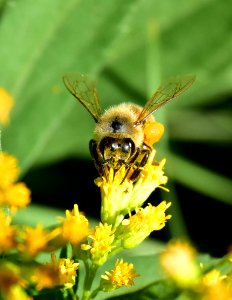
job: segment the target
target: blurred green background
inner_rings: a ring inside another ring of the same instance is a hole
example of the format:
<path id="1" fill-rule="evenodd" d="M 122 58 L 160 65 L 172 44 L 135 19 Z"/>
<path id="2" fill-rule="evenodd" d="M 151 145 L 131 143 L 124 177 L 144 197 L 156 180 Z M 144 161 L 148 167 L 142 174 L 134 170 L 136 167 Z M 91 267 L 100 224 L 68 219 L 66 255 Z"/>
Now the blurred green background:
<path id="1" fill-rule="evenodd" d="M 132 101 L 142 105 L 152 94 L 162 80 L 174 75 L 195 74 L 197 78 L 193 86 L 180 97 L 157 112 L 156 118 L 165 124 L 166 130 L 165 138 L 157 145 L 157 159 L 167 158 L 166 172 L 170 179 L 167 187 L 171 190 L 170 194 L 157 191 L 148 200 L 156 205 L 163 199 L 173 202 L 171 212 L 173 217 L 168 226 L 160 233 L 155 233 L 153 237 L 165 241 L 174 236 L 188 236 L 200 251 L 207 251 L 214 255 L 222 255 L 227 251 L 231 241 L 231 217 L 232 191 L 230 162 L 232 139 L 232 113 L 231 109 L 232 85 L 232 2 L 228 0 L 126 0 L 98 0 L 38 0 L 1 1 L 0 8 L 0 85 L 8 90 L 14 97 L 16 103 L 11 116 L 11 122 L 2 132 L 2 149 L 15 155 L 19 160 L 22 172 L 22 178 L 32 190 L 32 202 L 49 206 L 54 208 L 71 209 L 74 203 L 78 203 L 81 210 L 91 217 L 99 218 L 100 198 L 99 192 L 93 181 L 97 174 L 90 157 L 87 144 L 92 137 L 94 122 L 81 105 L 68 93 L 62 81 L 62 76 L 69 72 L 79 72 L 87 74 L 95 78 L 99 97 L 103 108 L 125 101 Z M 35 209 L 28 219 L 32 221 L 39 210 Z"/>

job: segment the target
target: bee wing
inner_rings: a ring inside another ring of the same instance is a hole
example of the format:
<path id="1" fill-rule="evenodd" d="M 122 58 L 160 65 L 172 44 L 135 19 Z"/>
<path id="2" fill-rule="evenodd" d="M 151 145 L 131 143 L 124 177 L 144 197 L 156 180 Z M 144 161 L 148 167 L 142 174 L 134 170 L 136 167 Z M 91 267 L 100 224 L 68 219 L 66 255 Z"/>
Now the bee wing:
<path id="1" fill-rule="evenodd" d="M 139 125 L 151 114 L 157 110 L 162 106 L 168 102 L 175 98 L 181 94 L 191 86 L 195 79 L 195 76 L 190 75 L 186 75 L 184 76 L 178 76 L 171 79 L 170 79 L 162 84 L 161 84 L 157 90 L 147 102 L 144 107 L 137 120 L 134 125 Z"/>
<path id="2" fill-rule="evenodd" d="M 97 123 L 101 114 L 101 110 L 99 101 L 94 83 L 92 82 L 88 76 L 78 73 L 70 73 L 65 75 L 64 74 L 63 80 L 65 85 L 70 92 L 86 109 L 92 116 Z"/>

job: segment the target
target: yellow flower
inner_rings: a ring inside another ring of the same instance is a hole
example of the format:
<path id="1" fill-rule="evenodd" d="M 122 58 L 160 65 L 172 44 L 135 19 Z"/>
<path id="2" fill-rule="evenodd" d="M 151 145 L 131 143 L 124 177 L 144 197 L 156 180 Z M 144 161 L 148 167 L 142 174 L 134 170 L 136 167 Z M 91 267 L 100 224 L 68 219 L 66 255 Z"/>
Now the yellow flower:
<path id="1" fill-rule="evenodd" d="M 17 179 L 19 174 L 19 170 L 17 161 L 15 157 L 6 153 L 2 152 L 0 154 L 0 205 L 5 205 L 9 207 L 13 214 L 17 208 L 21 208 L 26 206 L 30 201 L 30 191 L 24 183 L 14 183 Z"/>
<path id="2" fill-rule="evenodd" d="M 98 226 L 97 225 L 93 234 L 89 236 L 92 240 L 91 244 L 89 245 L 84 244 L 81 246 L 82 250 L 90 250 L 92 261 L 97 265 L 102 265 L 107 259 L 109 252 L 112 250 L 113 246 L 112 244 L 114 240 L 115 236 L 114 234 L 115 230 L 112 230 L 112 225 L 104 224 L 104 226 L 101 222 Z"/>
<path id="3" fill-rule="evenodd" d="M 195 249 L 190 246 L 187 242 L 179 241 L 172 241 L 167 247 L 165 251 L 161 254 L 160 258 L 161 264 L 164 269 L 172 280 L 179 286 L 183 288 L 195 286 L 199 281 L 200 269 L 196 261 L 196 254 Z"/>
<path id="4" fill-rule="evenodd" d="M 113 268 L 110 272 L 106 271 L 104 275 L 101 275 L 101 287 L 103 291 L 107 291 L 108 292 L 113 290 L 122 286 L 126 286 L 127 287 L 134 284 L 134 278 L 138 277 L 139 275 L 134 271 L 134 267 L 132 263 L 123 262 L 123 259 L 116 261 L 114 269 Z"/>
<path id="5" fill-rule="evenodd" d="M 124 165 L 115 173 L 113 168 L 110 168 L 107 180 L 105 177 L 97 178 L 95 182 L 100 189 L 101 193 L 101 198 L 102 202 L 101 207 L 101 219 L 103 223 L 114 224 L 120 223 L 124 217 L 124 215 L 128 213 L 129 209 L 129 204 L 131 199 L 131 195 L 133 188 L 133 182 L 126 180 L 122 181 L 126 173 L 126 169 Z"/>
<path id="6" fill-rule="evenodd" d="M 0 123 L 4 125 L 6 125 L 9 121 L 9 115 L 14 103 L 13 99 L 11 96 L 4 88 L 0 87 Z"/>
<path id="7" fill-rule="evenodd" d="M 224 300 L 232 300 L 232 289 L 230 285 L 226 284 L 225 278 L 226 279 L 227 279 L 227 275 L 221 275 L 220 271 L 219 271 L 215 269 L 206 274 L 202 279 L 203 295 L 201 299 L 204 300 L 219 300 L 217 299 Z"/>
<path id="8" fill-rule="evenodd" d="M 13 156 L 3 152 L 0 152 L 0 189 L 4 189 L 8 187 L 14 183 L 17 179 L 19 174 L 19 169 L 17 161 L 17 159 Z"/>
<path id="9" fill-rule="evenodd" d="M 78 206 L 76 203 L 72 211 L 66 210 L 66 219 L 63 220 L 61 227 L 62 233 L 61 232 L 62 239 L 66 242 L 70 242 L 72 245 L 77 246 L 86 239 L 90 232 L 89 225 L 89 223 L 87 219 L 83 214 L 79 212 Z"/>
<path id="10" fill-rule="evenodd" d="M 202 279 L 203 284 L 206 286 L 212 286 L 218 283 L 222 280 L 226 278 L 225 274 L 224 276 L 221 275 L 219 270 L 215 269 L 209 272 L 205 275 L 204 276 Z"/>
<path id="11" fill-rule="evenodd" d="M 24 183 L 20 182 L 21 183 L 17 183 L 9 187 L 5 192 L 5 203 L 11 207 L 11 210 L 15 210 L 17 208 L 22 208 L 26 206 L 30 203 L 30 198 L 31 192 Z"/>
<path id="12" fill-rule="evenodd" d="M 16 239 L 16 229 L 15 227 L 11 225 L 11 218 L 10 216 L 6 216 L 3 212 L 0 211 L 0 253 L 2 253 L 14 248 L 16 245 L 17 244 Z"/>
<path id="13" fill-rule="evenodd" d="M 77 275 L 76 272 L 77 268 L 78 270 L 79 263 L 75 263 L 74 260 L 71 260 L 68 258 L 57 259 L 55 255 L 53 253 L 51 256 L 51 263 L 43 265 L 38 266 L 35 270 L 33 275 L 32 276 L 32 280 L 36 285 L 36 289 L 39 290 L 46 288 L 52 288 L 56 286 L 59 286 L 64 285 L 65 288 L 71 288 L 75 283 L 75 279 Z"/>
<path id="14" fill-rule="evenodd" d="M 62 284 L 67 288 L 71 288 L 75 283 L 75 279 L 77 275 L 77 272 L 76 272 L 79 266 L 79 263 L 75 263 L 74 260 L 70 260 L 69 258 L 61 258 L 63 259 L 59 259 L 58 263 L 60 278 L 60 283 Z"/>
<path id="15" fill-rule="evenodd" d="M 136 181 L 131 181 L 128 175 L 127 166 L 123 165 L 117 172 L 112 167 L 106 177 L 97 178 L 95 182 L 100 188 L 102 201 L 101 212 L 101 219 L 103 223 L 113 224 L 115 227 L 118 226 L 126 215 L 142 205 L 156 188 L 161 186 L 167 182 L 167 178 L 164 174 L 163 169 L 166 160 L 163 160 L 159 163 L 154 161 L 154 158 L 156 151 L 153 149 L 146 164 L 142 169 Z M 132 164 L 129 174 L 135 168 Z"/>
<path id="16" fill-rule="evenodd" d="M 60 232 L 60 230 L 59 229 L 55 229 L 51 231 L 44 230 L 42 225 L 40 224 L 36 224 L 38 225 L 34 228 L 33 228 L 29 226 L 25 227 L 23 231 L 21 233 L 22 242 L 18 245 L 18 248 L 24 255 L 29 256 L 36 256 L 39 252 L 44 251 L 49 251 L 54 250 L 48 244 L 48 242 L 55 238 Z"/>
<path id="17" fill-rule="evenodd" d="M 171 203 L 166 204 L 166 202 L 164 201 L 156 207 L 149 204 L 144 208 L 139 208 L 134 215 L 129 217 L 129 219 L 124 219 L 120 228 L 122 237 L 122 244 L 124 248 L 130 248 L 135 247 L 141 243 L 145 238 L 149 236 L 152 231 L 162 229 L 165 225 L 166 221 L 171 218 L 171 215 L 165 215 L 165 210 L 170 207 Z"/>
<path id="18" fill-rule="evenodd" d="M 46 265 L 40 265 L 35 269 L 33 274 L 31 278 L 32 282 L 34 282 L 36 286 L 36 289 L 39 291 L 45 288 L 52 288 L 56 286 L 60 285 L 60 274 L 58 266 L 53 264 L 48 264 Z"/>

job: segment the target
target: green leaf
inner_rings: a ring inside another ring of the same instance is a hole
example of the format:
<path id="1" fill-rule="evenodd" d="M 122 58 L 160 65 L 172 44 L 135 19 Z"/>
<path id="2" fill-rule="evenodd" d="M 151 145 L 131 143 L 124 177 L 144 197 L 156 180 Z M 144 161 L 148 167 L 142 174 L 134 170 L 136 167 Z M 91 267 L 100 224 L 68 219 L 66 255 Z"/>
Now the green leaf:
<path id="1" fill-rule="evenodd" d="M 210 142 L 215 144 L 217 143 L 232 144 L 232 112 L 224 110 L 208 111 L 192 109 L 192 110 L 183 109 L 175 110 L 173 109 L 167 116 L 168 118 L 170 139 L 177 141 Z"/>
<path id="2" fill-rule="evenodd" d="M 174 286 L 167 281 L 163 280 L 160 281 L 147 287 L 146 287 L 136 292 L 131 293 L 114 297 L 106 298 L 109 299 L 126 299 L 149 300 L 170 300 L 170 299 L 174 300 L 180 293 L 180 291 L 175 290 Z"/>
<path id="3" fill-rule="evenodd" d="M 63 217 L 65 216 L 65 212 L 59 209 L 52 208 L 40 205 L 35 204 L 31 204 L 26 207 L 27 208 L 20 209 L 14 217 L 13 219 L 15 223 L 23 225 L 27 225 L 36 226 L 36 224 L 43 224 L 44 227 L 48 227 L 57 224 L 57 217 Z"/>

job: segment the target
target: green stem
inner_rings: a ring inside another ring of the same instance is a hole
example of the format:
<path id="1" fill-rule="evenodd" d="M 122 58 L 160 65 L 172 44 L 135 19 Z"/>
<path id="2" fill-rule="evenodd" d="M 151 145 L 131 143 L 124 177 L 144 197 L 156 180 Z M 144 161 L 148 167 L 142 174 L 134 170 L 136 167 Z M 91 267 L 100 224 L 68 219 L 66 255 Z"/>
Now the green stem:
<path id="1" fill-rule="evenodd" d="M 100 285 L 98 288 L 97 288 L 91 293 L 90 298 L 90 299 L 94 299 L 97 295 L 99 291 L 101 291 Z"/>
<path id="2" fill-rule="evenodd" d="M 92 285 L 96 272 L 98 268 L 98 266 L 93 264 L 91 265 L 90 265 L 86 262 L 85 261 L 86 275 L 84 283 L 84 288 L 82 300 L 87 300 L 91 299 L 91 289 Z"/>
<path id="3" fill-rule="evenodd" d="M 125 249 L 121 246 L 120 246 L 118 247 L 117 247 L 110 252 L 108 256 L 109 257 L 111 257 L 124 250 Z"/>
<path id="4" fill-rule="evenodd" d="M 68 291 L 70 295 L 72 300 L 78 300 L 79 299 L 77 295 L 75 293 L 73 289 L 73 288 L 69 289 L 68 290 Z"/>

